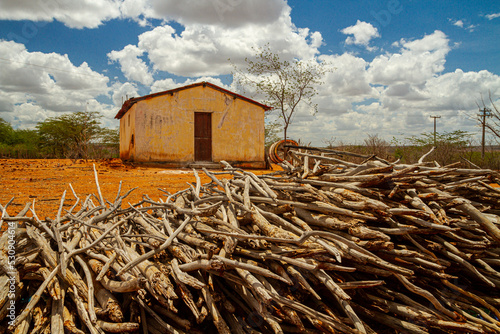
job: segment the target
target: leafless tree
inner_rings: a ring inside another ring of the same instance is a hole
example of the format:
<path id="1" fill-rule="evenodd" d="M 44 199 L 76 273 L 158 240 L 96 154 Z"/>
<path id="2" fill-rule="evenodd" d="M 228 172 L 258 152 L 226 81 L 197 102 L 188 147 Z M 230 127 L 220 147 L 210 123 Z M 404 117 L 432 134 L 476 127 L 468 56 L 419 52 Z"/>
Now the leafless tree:
<path id="1" fill-rule="evenodd" d="M 243 70 L 235 66 L 235 81 L 244 87 L 251 87 L 264 95 L 266 99 L 265 103 L 272 107 L 279 112 L 279 116 L 283 123 L 283 133 L 286 141 L 288 128 L 292 121 L 294 114 L 297 110 L 300 103 L 304 103 L 310 107 L 315 114 L 317 111 L 317 105 L 312 102 L 312 98 L 317 94 L 317 88 L 322 82 L 322 77 L 328 71 L 324 63 L 319 63 L 315 60 L 302 60 L 294 59 L 290 61 L 281 59 L 279 55 L 271 50 L 269 44 L 264 47 L 257 49 L 254 60 L 246 58 L 247 67 Z"/>
<path id="2" fill-rule="evenodd" d="M 492 108 L 488 108 L 483 98 L 481 99 L 482 107 L 478 105 L 479 110 L 480 112 L 477 117 L 479 124 L 484 127 L 492 134 L 493 134 L 497 142 L 500 142 L 500 110 L 495 104 L 492 97 L 491 92 L 489 94 L 489 100 Z"/>

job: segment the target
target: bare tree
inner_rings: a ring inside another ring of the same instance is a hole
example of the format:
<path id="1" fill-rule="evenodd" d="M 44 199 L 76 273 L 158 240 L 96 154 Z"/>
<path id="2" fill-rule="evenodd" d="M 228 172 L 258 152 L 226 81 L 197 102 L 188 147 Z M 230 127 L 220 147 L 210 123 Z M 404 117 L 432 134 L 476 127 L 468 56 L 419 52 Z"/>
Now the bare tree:
<path id="1" fill-rule="evenodd" d="M 322 139 L 322 142 L 326 145 L 325 148 L 330 149 L 336 148 L 335 147 L 336 137 L 333 137 L 333 136 L 328 139 L 326 138 Z"/>
<path id="2" fill-rule="evenodd" d="M 307 104 L 316 114 L 317 110 L 317 105 L 312 102 L 312 98 L 317 94 L 317 86 L 323 83 L 322 78 L 327 71 L 324 63 L 319 63 L 315 60 L 302 60 L 294 59 L 290 61 L 280 59 L 279 55 L 271 51 L 269 45 L 256 50 L 255 60 L 246 58 L 247 67 L 244 69 L 240 69 L 235 66 L 235 81 L 240 85 L 244 87 L 250 87 L 263 94 L 266 99 L 265 103 L 277 110 L 283 122 L 283 134 L 286 141 L 287 135 L 287 130 L 298 107 L 301 102 Z"/>
<path id="3" fill-rule="evenodd" d="M 489 131 L 489 132 L 493 134 L 497 141 L 500 141 L 500 112 L 498 108 L 493 101 L 490 91 L 489 96 L 489 100 L 491 104 L 491 108 L 487 108 L 484 99 L 482 99 L 482 103 L 483 107 L 482 108 L 478 105 L 480 113 L 477 117 L 478 117 L 478 122 Z M 486 117 L 489 117 L 487 122 Z"/>
<path id="4" fill-rule="evenodd" d="M 367 134 L 368 137 L 364 139 L 364 142 L 369 154 L 374 154 L 381 158 L 387 159 L 389 156 L 388 149 L 390 145 L 387 141 L 379 137 L 378 134 Z"/>

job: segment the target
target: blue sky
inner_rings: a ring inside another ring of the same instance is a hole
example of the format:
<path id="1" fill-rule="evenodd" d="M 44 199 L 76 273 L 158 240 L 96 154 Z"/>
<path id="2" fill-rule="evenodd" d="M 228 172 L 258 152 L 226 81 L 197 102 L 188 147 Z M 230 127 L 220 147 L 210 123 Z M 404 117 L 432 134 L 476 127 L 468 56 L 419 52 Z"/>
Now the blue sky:
<path id="1" fill-rule="evenodd" d="M 433 131 L 431 115 L 439 115 L 438 132 L 462 130 L 480 134 L 475 117 L 479 100 L 490 95 L 497 104 L 500 96 L 500 3 L 493 1 L 449 1 L 427 1 L 397 0 L 379 1 L 217 0 L 182 1 L 166 0 L 84 0 L 77 2 L 66 0 L 0 0 L 0 117 L 19 128 L 29 128 L 46 118 L 73 111 L 94 110 L 102 112 L 107 126 L 116 127 L 119 123 L 113 119 L 124 98 L 143 95 L 206 79 L 234 91 L 228 57 L 238 66 L 245 66 L 244 58 L 252 55 L 252 49 L 269 43 L 275 52 L 288 56 L 327 62 L 333 70 L 326 76 L 315 100 L 320 110 L 314 115 L 305 107 L 298 111 L 289 130 L 290 137 L 321 146 L 327 138 L 341 143 L 358 143 L 368 136 L 376 134 L 386 140 Z"/>

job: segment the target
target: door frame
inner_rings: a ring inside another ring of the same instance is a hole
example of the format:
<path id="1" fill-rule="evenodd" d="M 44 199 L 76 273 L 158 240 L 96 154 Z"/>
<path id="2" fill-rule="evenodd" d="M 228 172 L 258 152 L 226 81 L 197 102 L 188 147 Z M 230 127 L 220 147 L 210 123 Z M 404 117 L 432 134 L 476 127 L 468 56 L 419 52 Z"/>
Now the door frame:
<path id="1" fill-rule="evenodd" d="M 212 161 L 212 150 L 213 146 L 212 139 L 212 112 L 194 112 L 194 161 Z M 200 124 L 200 122 L 208 122 L 204 124 Z"/>

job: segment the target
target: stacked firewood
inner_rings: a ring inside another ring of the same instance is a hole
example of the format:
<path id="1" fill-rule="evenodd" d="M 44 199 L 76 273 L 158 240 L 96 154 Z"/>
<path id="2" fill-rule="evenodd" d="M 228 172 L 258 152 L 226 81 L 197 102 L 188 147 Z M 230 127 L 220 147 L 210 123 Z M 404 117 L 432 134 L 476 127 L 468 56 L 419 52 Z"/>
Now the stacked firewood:
<path id="1" fill-rule="evenodd" d="M 457 165 L 443 167 L 421 161 L 413 165 L 390 163 L 374 156 L 358 164 L 317 151 L 291 150 L 292 162 L 284 161 L 282 171 L 260 176 L 229 166 L 219 172 L 202 171 L 213 181 L 203 186 L 195 170 L 196 181 L 184 190 L 155 201 L 145 195 L 140 203 L 127 203 L 120 184 L 116 198 L 112 203 L 102 198 L 96 173 L 97 195 L 81 200 L 74 194 L 77 202 L 64 213 L 65 194 L 56 217 L 40 219 L 29 203 L 17 216 L 9 216 L 2 205 L 3 234 L 0 239 L 0 327 L 16 333 L 320 333 L 500 333 L 500 191 L 491 185 L 499 182 L 499 174 L 491 170 L 462 168 Z M 13 234 L 16 246 L 9 248 Z"/>

